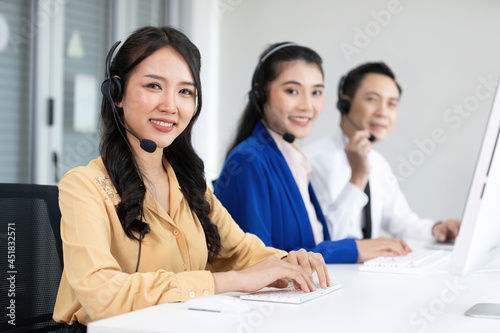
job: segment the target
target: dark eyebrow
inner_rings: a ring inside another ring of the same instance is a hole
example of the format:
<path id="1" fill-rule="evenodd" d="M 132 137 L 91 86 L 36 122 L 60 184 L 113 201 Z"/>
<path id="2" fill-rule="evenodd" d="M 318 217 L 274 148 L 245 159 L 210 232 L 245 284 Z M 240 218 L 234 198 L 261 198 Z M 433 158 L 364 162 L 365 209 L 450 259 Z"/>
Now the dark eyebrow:
<path id="1" fill-rule="evenodd" d="M 143 76 L 163 81 L 167 81 L 166 80 L 164 77 L 153 74 L 147 74 Z M 196 87 L 195 83 L 193 82 L 188 81 L 184 81 L 179 84 L 184 85 L 189 85 L 195 87 Z"/>
<path id="2" fill-rule="evenodd" d="M 281 86 L 287 85 L 288 84 L 292 84 L 301 86 L 301 83 L 297 82 L 298 81 L 289 80 L 291 81 L 287 81 L 281 84 Z M 324 84 L 320 83 L 322 84 L 316 84 L 312 87 L 319 87 L 324 88 Z"/>
<path id="3" fill-rule="evenodd" d="M 183 81 L 182 83 L 181 81 L 181 85 L 188 85 L 192 86 L 196 88 L 196 86 L 194 82 Z"/>
<path id="4" fill-rule="evenodd" d="M 381 96 L 376 92 L 367 92 L 366 95 L 375 95 L 379 98 L 381 98 Z M 399 101 L 399 97 L 389 97 L 389 99 L 395 101 Z"/>
<path id="5" fill-rule="evenodd" d="M 163 81 L 164 81 L 166 80 L 162 77 L 154 74 L 147 74 L 145 75 L 144 76 L 144 77 L 148 77 Z"/>

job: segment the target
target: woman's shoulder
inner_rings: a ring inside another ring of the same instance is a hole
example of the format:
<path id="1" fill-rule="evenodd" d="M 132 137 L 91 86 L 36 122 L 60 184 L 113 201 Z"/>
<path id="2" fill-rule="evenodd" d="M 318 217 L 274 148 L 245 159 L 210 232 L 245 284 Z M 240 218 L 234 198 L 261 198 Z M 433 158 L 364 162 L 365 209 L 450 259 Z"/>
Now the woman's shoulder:
<path id="1" fill-rule="evenodd" d="M 264 144 L 257 139 L 253 137 L 249 137 L 244 141 L 234 148 L 229 155 L 225 163 L 225 167 L 229 167 L 234 168 L 234 165 L 237 164 L 241 167 L 246 168 L 258 168 L 269 165 L 272 161 L 272 155 L 273 153 L 266 144 Z"/>
<path id="2" fill-rule="evenodd" d="M 59 184 L 60 190 L 76 190 L 81 191 L 85 189 L 90 192 L 96 191 L 101 193 L 104 197 L 108 199 L 115 205 L 119 203 L 120 198 L 116 190 L 111 181 L 101 158 L 100 157 L 91 161 L 85 166 L 76 167 L 68 171 L 61 180 Z"/>
<path id="3" fill-rule="evenodd" d="M 79 166 L 69 170 L 62 179 L 70 177 L 74 175 L 79 175 L 85 177 L 91 178 L 96 177 L 105 177 L 109 175 L 106 170 L 101 157 L 92 160 L 85 166 Z"/>
<path id="4" fill-rule="evenodd" d="M 228 157 L 228 161 L 231 158 L 246 158 L 251 157 L 265 159 L 267 156 L 272 155 L 273 151 L 272 146 L 274 142 L 270 135 L 264 130 L 266 129 L 259 130 L 261 127 L 256 126 L 252 135 L 247 138 L 236 146 L 231 152 Z"/>

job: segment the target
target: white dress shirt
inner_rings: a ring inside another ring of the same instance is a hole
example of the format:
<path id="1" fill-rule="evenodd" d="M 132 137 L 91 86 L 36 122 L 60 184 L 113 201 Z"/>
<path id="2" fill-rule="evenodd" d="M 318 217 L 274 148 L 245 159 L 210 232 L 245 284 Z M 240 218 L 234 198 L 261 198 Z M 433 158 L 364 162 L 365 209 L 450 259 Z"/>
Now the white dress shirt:
<path id="1" fill-rule="evenodd" d="M 316 245 L 324 241 L 323 226 L 318 219 L 315 208 L 311 201 L 309 193 L 309 186 L 311 171 L 311 167 L 306 157 L 295 144 L 285 141 L 282 136 L 271 130 L 266 126 L 271 136 L 275 142 L 278 148 L 283 155 L 295 180 L 306 208 L 311 225 Z"/>
<path id="2" fill-rule="evenodd" d="M 306 147 L 304 151 L 309 160 L 312 170 L 311 181 L 327 222 L 332 240 L 347 238 L 363 239 L 362 228 L 364 221 L 363 207 L 367 204 L 368 198 L 364 191 L 350 183 L 351 173 L 351 168 L 344 150 L 345 144 L 348 139 L 343 133 L 339 132 L 330 137 L 325 138 Z M 370 186 L 370 199 L 372 223 L 372 238 L 378 238 L 381 228 L 394 237 L 403 238 L 423 239 L 428 240 L 433 239 L 431 230 L 436 221 L 429 219 L 421 219 L 411 210 L 405 197 L 400 188 L 396 178 L 389 165 L 382 155 L 372 149 L 368 155 L 370 170 L 369 180 Z"/>

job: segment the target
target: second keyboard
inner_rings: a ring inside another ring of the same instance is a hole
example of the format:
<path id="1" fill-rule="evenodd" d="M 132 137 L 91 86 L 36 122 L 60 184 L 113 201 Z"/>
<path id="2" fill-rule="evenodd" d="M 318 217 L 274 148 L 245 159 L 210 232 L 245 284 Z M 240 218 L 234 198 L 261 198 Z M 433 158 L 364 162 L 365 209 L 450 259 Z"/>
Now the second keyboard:
<path id="1" fill-rule="evenodd" d="M 451 254 L 449 251 L 437 250 L 418 250 L 411 252 L 404 256 L 398 256 L 378 257 L 367 261 L 363 264 L 359 266 L 359 270 L 364 271 L 390 273 L 413 274 L 418 274 L 422 273 L 449 261 Z"/>

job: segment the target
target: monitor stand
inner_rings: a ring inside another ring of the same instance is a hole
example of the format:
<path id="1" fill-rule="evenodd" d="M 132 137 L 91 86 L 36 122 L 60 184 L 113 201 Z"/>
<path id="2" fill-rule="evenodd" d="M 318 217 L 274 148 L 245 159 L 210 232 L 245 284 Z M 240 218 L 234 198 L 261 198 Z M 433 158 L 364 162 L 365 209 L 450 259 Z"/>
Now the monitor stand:
<path id="1" fill-rule="evenodd" d="M 472 317 L 481 318 L 500 319 L 500 303 L 478 303 L 465 312 L 465 315 L 468 316 Z"/>

